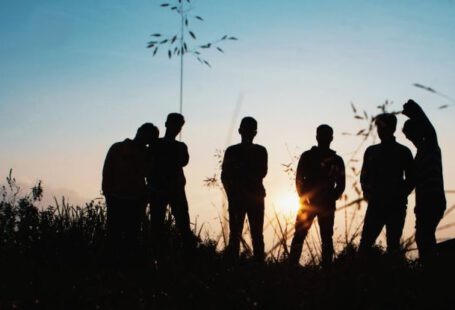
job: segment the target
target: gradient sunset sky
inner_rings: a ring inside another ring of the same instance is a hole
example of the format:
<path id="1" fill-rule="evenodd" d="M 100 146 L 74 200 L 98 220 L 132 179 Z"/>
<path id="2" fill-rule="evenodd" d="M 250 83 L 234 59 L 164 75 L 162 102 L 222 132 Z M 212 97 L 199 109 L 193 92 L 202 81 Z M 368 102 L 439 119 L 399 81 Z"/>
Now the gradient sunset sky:
<path id="1" fill-rule="evenodd" d="M 204 67 L 189 56 L 185 61 L 184 114 L 187 121 L 182 134 L 192 156 L 186 170 L 191 217 L 215 227 L 220 201 L 219 191 L 204 188 L 203 179 L 216 173 L 215 149 L 225 149 L 229 135 L 233 144 L 240 140 L 236 130 L 241 117 L 249 114 L 259 121 L 257 142 L 267 147 L 269 154 L 269 173 L 265 181 L 268 197 L 266 209 L 270 211 L 273 205 L 279 209 L 292 193 L 292 185 L 281 164 L 315 144 L 315 128 L 322 123 L 331 124 L 335 131 L 334 149 L 347 160 L 360 141 L 355 137 L 343 136 L 341 132 L 357 132 L 363 124 L 353 119 L 350 102 L 371 114 L 377 112 L 376 107 L 387 99 L 395 102 L 390 110 L 398 110 L 411 97 L 422 105 L 437 129 L 443 154 L 446 189 L 455 189 L 455 143 L 453 138 L 455 107 L 440 110 L 439 105 L 452 104 L 449 100 L 415 87 L 413 83 L 428 85 L 449 96 L 455 97 L 455 0 L 320 1 L 194 0 L 194 14 L 204 16 L 205 22 L 193 22 L 193 29 L 202 43 L 229 34 L 240 39 L 222 44 L 225 54 L 214 51 L 205 54 L 213 68 Z M 11 167 L 16 177 L 27 189 L 38 179 L 42 179 L 48 194 L 67 195 L 72 202 L 79 203 L 100 196 L 101 169 L 107 150 L 112 143 L 134 136 L 137 127 L 145 122 L 154 122 L 164 134 L 164 122 L 167 114 L 178 110 L 179 62 L 160 53 L 155 58 L 146 46 L 153 32 L 172 34 L 178 30 L 179 21 L 176 15 L 158 5 L 167 1 L 142 0 L 39 0 L 1 0 L 0 8 L 0 175 L 5 177 Z M 239 100 L 241 104 L 233 132 L 230 127 Z M 415 150 L 398 131 L 397 140 Z M 438 236 L 453 236 L 455 229 L 448 229 Z M 455 221 L 452 213 L 441 225 Z M 406 118 L 399 116 L 399 132 Z M 414 224 L 409 220 L 406 226 L 409 234 Z M 448 195 L 449 206 L 455 202 L 452 196 Z"/>

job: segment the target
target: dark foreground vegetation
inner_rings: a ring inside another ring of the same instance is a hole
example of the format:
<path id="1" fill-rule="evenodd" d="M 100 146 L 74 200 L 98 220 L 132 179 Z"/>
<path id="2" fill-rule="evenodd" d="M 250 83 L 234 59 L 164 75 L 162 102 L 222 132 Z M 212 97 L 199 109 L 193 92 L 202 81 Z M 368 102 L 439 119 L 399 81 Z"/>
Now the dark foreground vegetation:
<path id="1" fill-rule="evenodd" d="M 9 188 L 3 187 L 0 205 L 0 309 L 180 309 L 184 308 L 211 309 L 246 309 L 250 308 L 283 309 L 301 308 L 376 309 L 452 309 L 455 303 L 453 298 L 455 273 L 452 261 L 442 262 L 433 268 L 423 269 L 417 262 L 390 256 L 379 250 L 368 260 L 357 256 L 355 248 L 351 245 L 339 253 L 332 267 L 324 270 L 318 266 L 304 267 L 290 266 L 283 261 L 269 259 L 263 266 L 253 263 L 246 253 L 237 265 L 228 264 L 218 250 L 216 241 L 198 236 L 198 249 L 189 257 L 183 255 L 171 221 L 168 221 L 169 241 L 169 251 L 165 261 L 159 268 L 149 260 L 130 265 L 112 264 L 105 246 L 105 210 L 101 203 L 92 202 L 81 208 L 72 208 L 63 202 L 43 210 L 35 207 L 42 194 L 40 183 L 26 197 L 19 197 L 19 191 L 13 178 L 8 177 Z M 149 244 L 146 234 L 142 243 Z"/>

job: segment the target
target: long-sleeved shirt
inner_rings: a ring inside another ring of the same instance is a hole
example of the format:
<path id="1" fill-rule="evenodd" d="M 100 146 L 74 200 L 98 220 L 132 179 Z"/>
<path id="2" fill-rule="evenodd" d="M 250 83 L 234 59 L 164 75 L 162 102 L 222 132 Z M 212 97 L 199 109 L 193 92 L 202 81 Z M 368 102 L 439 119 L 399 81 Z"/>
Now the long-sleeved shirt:
<path id="1" fill-rule="evenodd" d="M 411 151 L 406 147 L 396 142 L 394 138 L 389 141 L 384 142 L 368 147 L 365 151 L 360 180 L 363 192 L 366 199 L 370 202 L 392 205 L 407 205 L 407 197 L 411 192 L 413 188 L 413 157 Z"/>
<path id="2" fill-rule="evenodd" d="M 302 154 L 299 160 L 296 175 L 296 188 L 299 196 L 309 200 L 311 205 L 323 207 L 335 207 L 335 201 L 340 198 L 345 188 L 345 168 L 343 160 L 336 152 L 330 149 L 325 149 L 315 146 Z"/>
<path id="3" fill-rule="evenodd" d="M 442 161 L 441 151 L 438 142 L 436 131 L 428 118 L 422 110 L 413 120 L 417 122 L 419 127 L 423 133 L 423 142 L 417 146 L 417 153 L 414 162 L 414 168 L 416 172 L 415 180 L 416 202 L 416 212 L 418 212 L 425 208 L 446 208 L 446 201 L 444 187 Z"/>
<path id="4" fill-rule="evenodd" d="M 267 159 L 268 155 L 266 150 L 262 145 L 254 144 L 240 143 L 227 148 L 223 158 L 221 178 L 223 185 L 229 197 L 231 195 L 247 195 L 264 197 L 266 193 L 262 182 L 267 173 Z"/>

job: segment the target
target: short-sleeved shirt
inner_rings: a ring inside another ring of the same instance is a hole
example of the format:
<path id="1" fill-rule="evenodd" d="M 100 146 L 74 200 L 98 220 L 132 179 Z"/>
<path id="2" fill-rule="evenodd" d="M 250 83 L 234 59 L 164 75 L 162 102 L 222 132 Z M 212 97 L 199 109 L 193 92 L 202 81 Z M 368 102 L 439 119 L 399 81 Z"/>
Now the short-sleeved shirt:
<path id="1" fill-rule="evenodd" d="M 370 146 L 365 151 L 361 174 L 361 183 L 364 194 L 368 198 L 370 202 L 387 203 L 388 205 L 407 204 L 407 197 L 412 190 L 412 186 L 409 179 L 412 178 L 413 157 L 411 151 L 405 146 L 396 142 L 395 139 Z"/>
<path id="2" fill-rule="evenodd" d="M 221 178 L 228 195 L 247 195 L 264 197 L 266 195 L 264 186 L 262 182 L 267 173 L 267 152 L 265 147 L 257 144 L 251 144 L 241 143 L 227 147 L 222 164 L 222 171 Z"/>

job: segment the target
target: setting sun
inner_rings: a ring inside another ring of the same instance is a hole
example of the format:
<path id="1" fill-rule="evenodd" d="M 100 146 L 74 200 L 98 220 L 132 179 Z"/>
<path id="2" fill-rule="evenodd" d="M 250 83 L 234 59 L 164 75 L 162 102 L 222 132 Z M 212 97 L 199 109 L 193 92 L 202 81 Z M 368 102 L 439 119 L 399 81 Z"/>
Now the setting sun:
<path id="1" fill-rule="evenodd" d="M 285 215 L 295 216 L 299 208 L 299 199 L 297 193 L 293 192 L 287 192 L 289 193 L 284 193 L 278 197 L 275 201 L 275 205 L 277 210 L 278 211 Z"/>

